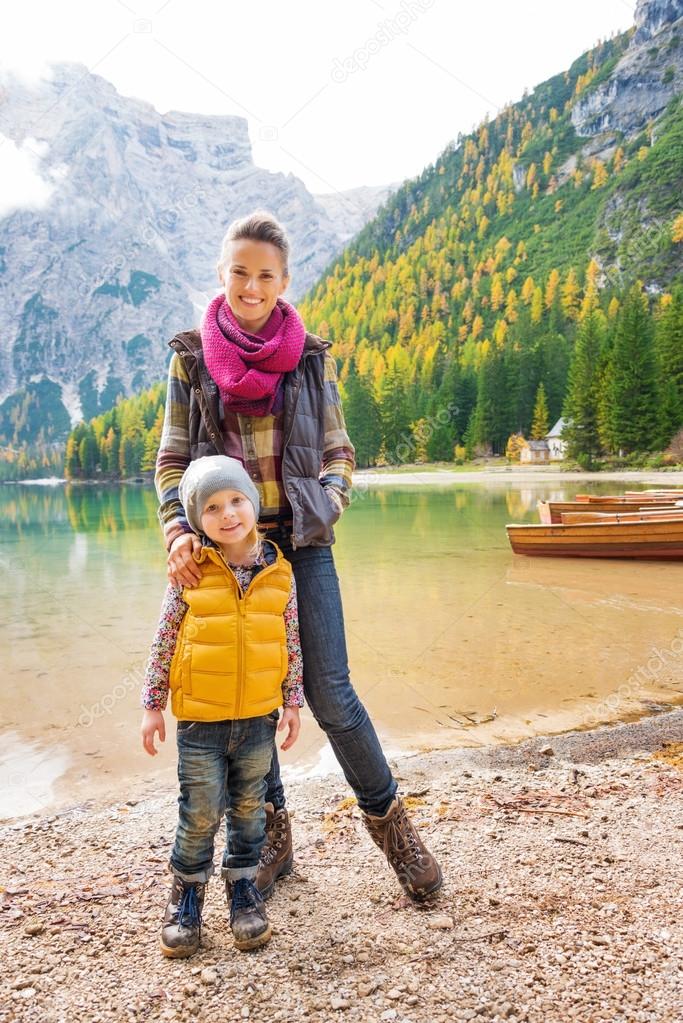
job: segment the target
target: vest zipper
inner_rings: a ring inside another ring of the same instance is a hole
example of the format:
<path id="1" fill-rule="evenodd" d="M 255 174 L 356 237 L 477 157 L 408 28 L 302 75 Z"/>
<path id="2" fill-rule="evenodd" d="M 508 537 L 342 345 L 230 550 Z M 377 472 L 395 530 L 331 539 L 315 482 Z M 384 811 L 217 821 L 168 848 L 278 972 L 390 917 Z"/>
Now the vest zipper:
<path id="1" fill-rule="evenodd" d="M 243 639 L 243 622 L 245 610 L 244 603 L 244 592 L 237 579 L 220 549 L 216 546 L 215 551 L 221 559 L 229 575 L 232 579 L 237 592 L 239 613 L 237 619 L 237 658 L 236 675 L 235 718 L 239 719 L 244 701 L 244 659 L 242 651 Z"/>
<path id="2" fill-rule="evenodd" d="M 220 557 L 233 581 L 238 593 L 238 607 L 239 611 L 237 622 L 238 637 L 237 642 L 237 690 L 235 706 L 235 717 L 240 719 L 243 707 L 246 686 L 245 673 L 245 659 L 243 655 L 243 644 L 244 620 L 246 613 L 246 597 L 257 579 L 277 567 L 278 562 L 266 566 L 252 577 L 246 590 L 243 590 L 233 571 L 219 548 L 214 548 Z"/>
<path id="3" fill-rule="evenodd" d="M 244 660 L 242 647 L 243 643 L 244 619 L 245 610 L 244 605 L 244 597 L 240 597 L 238 604 L 239 609 L 238 622 L 238 643 L 237 656 L 238 662 L 237 667 L 238 689 L 235 715 L 237 719 L 241 718 L 244 699 L 245 683 L 244 676 Z"/>

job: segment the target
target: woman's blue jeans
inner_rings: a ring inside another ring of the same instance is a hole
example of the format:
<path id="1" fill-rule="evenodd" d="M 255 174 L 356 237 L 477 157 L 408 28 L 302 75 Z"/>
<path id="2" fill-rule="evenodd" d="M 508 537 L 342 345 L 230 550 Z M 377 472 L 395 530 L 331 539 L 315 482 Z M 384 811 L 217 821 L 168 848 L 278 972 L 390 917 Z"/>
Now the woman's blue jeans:
<path id="1" fill-rule="evenodd" d="M 285 556 L 292 563 L 297 587 L 299 620 L 303 656 L 305 698 L 318 724 L 325 731 L 337 759 L 361 809 L 367 813 L 383 816 L 387 811 L 398 788 L 384 755 L 373 725 L 350 680 L 341 595 L 331 547 L 309 547 L 292 549 L 290 544 L 276 538 Z M 271 768 L 268 774 L 266 799 L 278 809 L 286 805 L 277 752 L 274 748 Z"/>
<path id="2" fill-rule="evenodd" d="M 179 816 L 175 841 L 169 864 L 172 872 L 187 881 L 207 882 L 213 873 L 214 837 L 224 815 L 226 815 L 226 847 L 221 870 L 222 877 L 232 880 L 255 877 L 261 848 L 265 839 L 265 810 L 266 776 L 272 760 L 278 715 L 276 711 L 269 715 L 245 719 L 210 722 L 178 721 L 177 728 L 179 798 Z"/>

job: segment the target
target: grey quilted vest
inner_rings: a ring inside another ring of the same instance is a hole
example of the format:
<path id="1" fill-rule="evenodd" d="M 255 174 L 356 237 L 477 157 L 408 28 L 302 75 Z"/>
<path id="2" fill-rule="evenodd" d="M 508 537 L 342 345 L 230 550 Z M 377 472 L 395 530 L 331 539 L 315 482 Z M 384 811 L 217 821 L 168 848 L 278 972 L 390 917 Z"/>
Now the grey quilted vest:
<path id="1" fill-rule="evenodd" d="M 292 547 L 328 546 L 334 543 L 333 523 L 340 517 L 319 481 L 323 455 L 325 407 L 324 396 L 324 352 L 331 344 L 307 332 L 304 350 L 296 369 L 285 374 L 282 472 L 284 489 L 289 499 L 293 512 Z M 189 434 L 192 458 L 224 453 L 220 424 L 220 401 L 218 388 L 205 366 L 199 330 L 179 333 L 168 343 L 183 361 L 190 381 Z"/>

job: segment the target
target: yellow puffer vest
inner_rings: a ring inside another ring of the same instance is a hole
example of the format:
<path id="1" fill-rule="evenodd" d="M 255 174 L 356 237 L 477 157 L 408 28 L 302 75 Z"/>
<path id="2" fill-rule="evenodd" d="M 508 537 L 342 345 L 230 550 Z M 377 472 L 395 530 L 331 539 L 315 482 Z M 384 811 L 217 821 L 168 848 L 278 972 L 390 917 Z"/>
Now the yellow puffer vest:
<path id="1" fill-rule="evenodd" d="M 284 614 L 290 593 L 292 568 L 276 545 L 272 544 L 276 554 L 275 561 L 261 569 L 253 578 L 247 590 L 243 590 L 219 551 L 211 547 L 203 547 L 197 560 L 204 570 L 198 587 L 184 588 L 182 597 L 189 607 L 180 628 L 170 672 L 170 684 L 173 714 L 180 720 L 210 721 L 246 718 L 265 715 L 282 705 L 281 684 L 287 673 L 288 663 Z"/>

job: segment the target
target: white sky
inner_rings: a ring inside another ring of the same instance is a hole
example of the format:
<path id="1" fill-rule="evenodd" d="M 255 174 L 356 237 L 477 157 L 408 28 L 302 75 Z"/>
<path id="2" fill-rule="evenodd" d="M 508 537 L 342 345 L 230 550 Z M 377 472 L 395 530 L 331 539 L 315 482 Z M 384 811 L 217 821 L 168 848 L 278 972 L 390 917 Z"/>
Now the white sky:
<path id="1" fill-rule="evenodd" d="M 49 61 L 78 61 L 113 83 L 121 94 L 149 100 L 161 113 L 171 109 L 216 114 L 240 114 L 248 119 L 255 163 L 268 169 L 296 173 L 314 193 L 398 181 L 419 173 L 457 135 L 523 92 L 566 67 L 593 43 L 633 24 L 634 0 L 479 0 L 305 0 L 232 3 L 228 0 L 36 0 L 13 5 L 0 38 L 0 67 L 35 77 Z M 40 204 L 41 189 L 29 180 L 25 155 L 4 144 L 1 170 L 16 182 L 11 198 L 5 185 L 4 206 L 32 188 L 38 191 L 22 202 Z"/>

